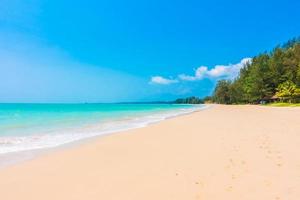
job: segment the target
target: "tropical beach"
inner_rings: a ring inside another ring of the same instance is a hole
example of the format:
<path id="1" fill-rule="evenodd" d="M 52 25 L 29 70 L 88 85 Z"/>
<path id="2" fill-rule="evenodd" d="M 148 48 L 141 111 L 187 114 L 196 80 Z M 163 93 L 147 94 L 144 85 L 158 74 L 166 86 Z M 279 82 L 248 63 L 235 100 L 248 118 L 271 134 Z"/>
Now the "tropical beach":
<path id="1" fill-rule="evenodd" d="M 249 105 L 240 106 L 236 105 L 211 105 L 208 109 L 169 119 L 144 127 L 109 135 L 68 148 L 45 154 L 32 160 L 26 161 L 0 170 L 0 178 L 1 198 L 6 200 L 15 199 L 75 199 L 163 199 L 246 199 L 287 199 L 296 200 L 300 195 L 300 162 L 299 153 L 300 137 L 299 132 L 300 126 L 299 119 L 300 109 Z"/>
<path id="2" fill-rule="evenodd" d="M 213 200 L 300 200 L 300 27 L 299 0 L 278 1 L 274 0 L 231 1 L 217 0 L 212 1 L 128 0 L 101 1 L 65 0 L 1 0 L 0 5 L 0 200 Z"/>

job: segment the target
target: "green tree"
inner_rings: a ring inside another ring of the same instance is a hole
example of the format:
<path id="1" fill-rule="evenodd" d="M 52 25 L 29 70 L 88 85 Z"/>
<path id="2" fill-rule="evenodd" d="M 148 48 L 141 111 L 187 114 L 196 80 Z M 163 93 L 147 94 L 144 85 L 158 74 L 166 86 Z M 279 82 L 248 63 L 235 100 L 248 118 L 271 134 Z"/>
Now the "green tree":
<path id="1" fill-rule="evenodd" d="M 231 103 L 230 98 L 230 89 L 231 81 L 225 80 L 222 80 L 218 81 L 218 82 L 214 92 L 214 96 L 213 98 L 216 103 L 224 104 L 228 104 Z"/>
<path id="2" fill-rule="evenodd" d="M 279 85 L 277 89 L 276 96 L 280 98 L 287 99 L 291 102 L 294 98 L 300 97 L 300 87 L 297 87 L 297 85 L 291 81 L 287 81 Z"/>
<path id="3" fill-rule="evenodd" d="M 267 99 L 277 94 L 281 96 L 281 98 L 289 98 L 293 99 L 298 98 L 298 89 L 300 86 L 300 38 L 296 38 L 289 41 L 285 44 L 277 47 L 269 53 L 267 52 L 261 54 L 253 58 L 251 63 L 247 63 L 244 67 L 241 68 L 239 75 L 234 81 L 230 81 L 222 80 L 217 83 L 213 96 L 213 100 L 218 103 L 234 104 L 241 103 L 255 103 L 262 99 Z M 287 95 L 285 94 L 294 90 L 291 94 Z"/>
<path id="4" fill-rule="evenodd" d="M 201 99 L 197 97 L 190 97 L 186 98 L 181 98 L 174 101 L 173 103 L 180 104 L 200 104 L 204 103 L 203 99 Z"/>

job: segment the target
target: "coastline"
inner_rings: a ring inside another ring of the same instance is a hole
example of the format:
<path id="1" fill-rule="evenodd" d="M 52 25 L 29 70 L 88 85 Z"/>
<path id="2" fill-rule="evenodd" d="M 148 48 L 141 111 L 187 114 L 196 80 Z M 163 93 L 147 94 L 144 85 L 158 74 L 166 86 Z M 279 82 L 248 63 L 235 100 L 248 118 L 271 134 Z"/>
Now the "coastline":
<path id="1" fill-rule="evenodd" d="M 150 125 L 158 123 L 165 120 L 189 114 L 200 111 L 209 107 L 209 105 L 200 104 L 202 105 L 194 105 L 190 108 L 181 110 L 177 109 L 172 110 L 168 112 L 149 113 L 146 115 L 138 115 L 133 118 L 127 119 L 121 118 L 117 120 L 112 120 L 108 121 L 104 124 L 95 123 L 84 129 L 80 131 L 88 132 L 89 134 L 90 130 L 97 130 L 91 134 L 81 135 L 81 137 L 72 139 L 72 140 L 62 143 L 58 143 L 57 145 L 43 146 L 36 148 L 22 150 L 9 152 L 0 152 L 0 170 L 3 168 L 9 167 L 15 164 L 21 163 L 25 161 L 34 159 L 40 156 L 53 152 L 58 151 L 72 147 L 76 147 L 78 145 L 113 134 L 117 134 L 122 132 L 141 128 L 146 127 Z M 113 126 L 105 131 L 101 128 L 108 124 L 112 124 Z M 122 126 L 118 126 L 118 122 L 122 124 Z M 77 132 L 76 128 L 73 131 Z M 135 122 L 136 120 L 140 123 Z M 190 105 L 189 103 L 185 105 Z M 146 119 L 150 117 L 151 119 Z"/>
<path id="2" fill-rule="evenodd" d="M 141 128 L 124 131 L 91 140 L 70 148 L 62 149 L 22 163 L 0 170 L 0 182 L 1 198 L 8 200 L 13 199 L 110 199 L 163 199 L 252 199 L 297 199 L 300 195 L 300 160 L 299 156 L 300 137 L 299 108 L 288 108 L 253 106 L 235 106 L 213 105 L 211 108 L 166 120 Z"/>

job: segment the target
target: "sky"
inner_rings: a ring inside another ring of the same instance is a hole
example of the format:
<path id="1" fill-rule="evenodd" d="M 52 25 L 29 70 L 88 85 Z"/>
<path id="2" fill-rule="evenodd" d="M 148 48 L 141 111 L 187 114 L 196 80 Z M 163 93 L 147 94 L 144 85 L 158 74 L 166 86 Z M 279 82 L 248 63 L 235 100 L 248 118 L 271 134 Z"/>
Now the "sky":
<path id="1" fill-rule="evenodd" d="M 256 55 L 263 52 L 268 51 L 292 38 L 300 35 L 300 1 L 296 0 L 281 1 L 277 0 L 241 0 L 213 0 L 209 1 L 189 0 L 182 1 L 176 0 L 129 0 L 125 1 L 117 0 L 92 0 L 88 1 L 70 0 L 0 0 L 0 102 L 8 102 L 59 103 L 146 101 L 169 100 L 183 97 L 194 96 L 203 97 L 212 94 L 216 82 L 221 79 L 234 79 L 238 74 L 239 69 Z"/>

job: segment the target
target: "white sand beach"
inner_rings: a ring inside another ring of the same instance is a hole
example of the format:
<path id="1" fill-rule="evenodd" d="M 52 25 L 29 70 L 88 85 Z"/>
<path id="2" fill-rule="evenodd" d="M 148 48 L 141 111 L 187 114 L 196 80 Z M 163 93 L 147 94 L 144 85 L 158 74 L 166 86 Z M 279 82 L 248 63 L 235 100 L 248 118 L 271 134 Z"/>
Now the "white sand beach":
<path id="1" fill-rule="evenodd" d="M 235 106 L 213 105 L 211 108 L 191 114 L 170 119 L 145 127 L 103 137 L 65 149 L 49 153 L 32 160 L 28 161 L 0 170 L 0 197 L 4 200 L 53 200 L 57 199 L 74 200 L 100 200 L 197 200 L 296 200 L 300 199 L 300 108 L 284 108 L 257 106 Z"/>

